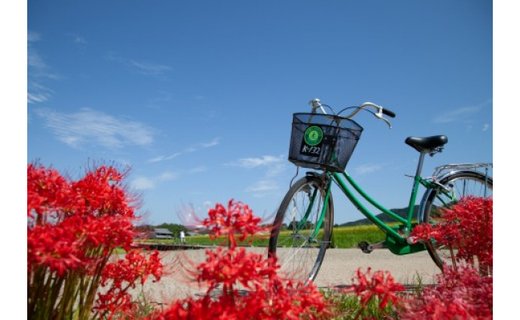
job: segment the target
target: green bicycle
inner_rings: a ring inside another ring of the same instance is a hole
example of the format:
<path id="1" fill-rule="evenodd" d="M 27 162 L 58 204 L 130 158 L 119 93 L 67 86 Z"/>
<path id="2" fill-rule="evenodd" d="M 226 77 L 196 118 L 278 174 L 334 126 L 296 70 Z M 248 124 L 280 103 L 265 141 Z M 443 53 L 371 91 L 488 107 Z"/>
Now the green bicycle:
<path id="1" fill-rule="evenodd" d="M 315 279 L 323 262 L 326 250 L 330 247 L 334 221 L 334 207 L 331 189 L 333 182 L 339 188 L 361 213 L 386 234 L 384 242 L 378 244 L 360 243 L 359 247 L 366 253 L 370 253 L 374 248 L 388 248 L 393 254 L 404 255 L 427 250 L 435 263 L 441 270 L 444 264 L 450 264 L 457 250 L 440 246 L 432 241 L 418 243 L 409 235 L 417 223 L 426 223 L 435 224 L 442 220 L 443 208 L 450 206 L 463 197 L 471 196 L 480 197 L 492 197 L 493 180 L 488 174 L 492 163 L 452 164 L 437 167 L 431 177 L 423 178 L 421 173 L 425 156 L 441 152 L 448 139 L 443 135 L 424 137 L 409 137 L 404 141 L 420 153 L 408 206 L 406 219 L 386 208 L 368 195 L 344 169 L 364 129 L 352 119 L 362 110 L 368 111 L 391 127 L 390 121 L 383 116 L 395 117 L 395 113 L 371 102 L 366 102 L 359 106 L 345 108 L 336 114 L 328 114 L 323 107 L 332 108 L 322 103 L 316 98 L 310 102 L 312 107 L 312 113 L 294 113 L 293 118 L 289 160 L 299 167 L 311 168 L 320 171 L 311 171 L 291 185 L 282 202 L 275 217 L 269 240 L 268 255 L 277 258 L 283 273 L 305 281 L 311 281 Z M 360 197 L 396 222 L 391 224 L 385 223 L 363 204 Z M 416 218 L 414 212 L 418 193 L 421 186 L 425 189 Z M 348 116 L 339 116 L 345 111 L 354 109 Z"/>

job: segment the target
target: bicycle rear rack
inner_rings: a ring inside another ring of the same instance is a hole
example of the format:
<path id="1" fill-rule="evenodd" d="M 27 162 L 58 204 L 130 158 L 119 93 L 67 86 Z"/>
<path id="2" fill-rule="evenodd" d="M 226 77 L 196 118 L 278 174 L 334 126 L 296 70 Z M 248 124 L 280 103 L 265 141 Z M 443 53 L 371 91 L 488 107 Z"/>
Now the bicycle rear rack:
<path id="1" fill-rule="evenodd" d="M 453 173 L 453 172 L 470 170 L 475 171 L 484 170 L 487 178 L 490 169 L 491 170 L 494 164 L 490 163 L 462 163 L 460 164 L 448 164 L 436 167 L 433 172 L 432 177 L 436 178 L 442 176 Z"/>
<path id="2" fill-rule="evenodd" d="M 458 164 L 448 164 L 436 167 L 432 175 L 428 180 L 434 185 L 444 191 L 449 192 L 450 186 L 443 186 L 440 182 L 443 178 L 448 176 L 457 172 L 466 171 L 474 171 L 485 175 L 486 182 L 491 176 L 490 171 L 493 167 L 493 163 L 462 163 Z M 429 193 L 426 193 L 421 202 L 417 215 L 417 220 L 420 221 L 424 211 L 425 201 Z M 487 192 L 485 190 L 485 195 Z"/>

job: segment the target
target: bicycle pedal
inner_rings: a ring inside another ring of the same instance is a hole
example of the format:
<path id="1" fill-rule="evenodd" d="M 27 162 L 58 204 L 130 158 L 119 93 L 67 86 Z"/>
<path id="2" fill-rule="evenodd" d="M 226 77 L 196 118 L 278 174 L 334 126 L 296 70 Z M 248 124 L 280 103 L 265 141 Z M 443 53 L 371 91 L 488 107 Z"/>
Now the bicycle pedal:
<path id="1" fill-rule="evenodd" d="M 371 244 L 366 241 L 363 241 L 358 243 L 358 247 L 360 248 L 362 252 L 368 254 L 370 253 L 375 249 L 387 248 L 386 247 L 383 240 L 383 242 L 382 242 Z"/>
<path id="2" fill-rule="evenodd" d="M 373 250 L 373 248 L 371 244 L 366 241 L 363 241 L 358 243 L 358 247 L 360 248 L 362 252 L 368 254 L 372 252 Z"/>

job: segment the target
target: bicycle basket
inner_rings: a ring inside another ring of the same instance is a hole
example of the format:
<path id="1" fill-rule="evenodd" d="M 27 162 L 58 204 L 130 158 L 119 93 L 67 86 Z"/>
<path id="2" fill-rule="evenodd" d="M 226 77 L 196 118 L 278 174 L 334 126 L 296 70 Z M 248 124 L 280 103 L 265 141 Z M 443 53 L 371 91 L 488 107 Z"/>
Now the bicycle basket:
<path id="1" fill-rule="evenodd" d="M 336 172 L 341 172 L 345 170 L 346 165 L 349 160 L 360 137 L 363 128 L 354 121 L 340 116 L 323 114 L 309 113 L 294 113 L 293 117 L 289 156 L 289 161 L 293 162 L 297 166 L 316 169 L 325 169 Z"/>

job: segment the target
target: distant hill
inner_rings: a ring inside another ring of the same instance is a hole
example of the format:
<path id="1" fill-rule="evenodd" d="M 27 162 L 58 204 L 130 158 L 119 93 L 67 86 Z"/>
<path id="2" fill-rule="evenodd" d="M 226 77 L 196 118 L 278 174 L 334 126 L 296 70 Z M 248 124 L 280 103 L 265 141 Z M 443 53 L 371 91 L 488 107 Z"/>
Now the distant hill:
<path id="1" fill-rule="evenodd" d="M 345 223 L 339 225 L 340 227 L 345 226 L 351 226 L 368 225 L 373 223 L 365 217 L 364 219 L 362 219 Z M 406 219 L 407 218 L 408 208 L 402 208 L 398 209 L 391 209 L 393 212 Z M 390 217 L 389 216 L 382 213 L 381 213 L 376 216 L 384 222 L 395 222 L 395 220 Z M 416 217 L 419 209 L 419 205 L 414 206 L 414 211 L 413 218 L 415 218 Z"/>

